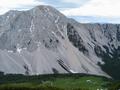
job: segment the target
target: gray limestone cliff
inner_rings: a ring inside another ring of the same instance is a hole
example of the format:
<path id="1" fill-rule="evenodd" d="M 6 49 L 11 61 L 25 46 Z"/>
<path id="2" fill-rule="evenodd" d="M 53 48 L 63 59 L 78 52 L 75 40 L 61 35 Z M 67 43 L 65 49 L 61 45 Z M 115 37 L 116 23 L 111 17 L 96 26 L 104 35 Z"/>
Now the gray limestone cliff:
<path id="1" fill-rule="evenodd" d="M 114 74 L 118 71 L 120 71 L 120 69 L 117 69 L 117 71 L 112 73 L 110 73 L 110 71 L 113 66 L 111 62 L 114 58 L 112 57 L 116 57 L 114 62 L 118 61 L 118 65 L 114 66 L 117 68 L 120 68 L 120 25 L 118 24 L 85 24 L 79 23 L 73 20 L 68 18 L 62 14 L 54 8 L 50 6 L 43 6 L 41 5 L 27 11 L 10 11 L 5 14 L 0 16 L 0 71 L 7 73 L 25 74 L 29 75 L 38 74 L 51 74 L 55 73 L 55 71 L 58 73 L 82 73 L 100 75 L 109 77 L 111 76 L 117 78 L 119 77 Z"/>

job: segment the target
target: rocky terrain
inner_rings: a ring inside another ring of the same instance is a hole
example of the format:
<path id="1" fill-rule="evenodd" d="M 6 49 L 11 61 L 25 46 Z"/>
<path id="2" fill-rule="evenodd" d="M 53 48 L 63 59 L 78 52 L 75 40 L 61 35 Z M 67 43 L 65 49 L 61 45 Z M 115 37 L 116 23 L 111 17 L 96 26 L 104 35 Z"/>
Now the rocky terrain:
<path id="1" fill-rule="evenodd" d="M 68 18 L 62 14 L 54 8 L 50 6 L 43 6 L 41 5 L 27 11 L 10 11 L 5 14 L 0 16 L 0 71 L 6 73 L 21 74 L 30 75 L 43 74 L 66 73 L 82 73 L 99 75 L 108 77 L 112 77 L 116 79 L 120 79 L 120 73 L 119 75 L 120 69 L 120 25 L 118 24 L 89 24 L 91 23 L 85 24 L 79 23 L 72 19 Z"/>

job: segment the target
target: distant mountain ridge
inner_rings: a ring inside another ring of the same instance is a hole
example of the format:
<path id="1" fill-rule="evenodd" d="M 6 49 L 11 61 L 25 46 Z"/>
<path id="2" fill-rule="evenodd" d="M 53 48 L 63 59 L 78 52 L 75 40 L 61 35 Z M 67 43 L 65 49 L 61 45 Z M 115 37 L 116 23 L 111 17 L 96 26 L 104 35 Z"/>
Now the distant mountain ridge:
<path id="1" fill-rule="evenodd" d="M 116 79 L 119 79 L 119 74 L 116 72 L 120 72 L 120 25 L 118 24 L 85 24 L 79 23 L 72 19 L 69 19 L 54 8 L 50 6 L 46 6 L 42 5 L 27 11 L 10 11 L 0 17 L 0 71 L 7 73 L 24 74 L 28 75 L 43 74 L 66 73 L 85 73 L 105 76 L 110 77 L 110 76 Z"/>
<path id="2" fill-rule="evenodd" d="M 95 24 L 93 23 L 107 24 L 119 24 L 120 22 L 120 18 L 118 17 L 109 17 L 95 16 L 69 16 L 69 18 L 73 18 L 77 21 L 81 23 L 87 23 L 85 24 L 89 23 L 93 24 L 91 23 Z"/>

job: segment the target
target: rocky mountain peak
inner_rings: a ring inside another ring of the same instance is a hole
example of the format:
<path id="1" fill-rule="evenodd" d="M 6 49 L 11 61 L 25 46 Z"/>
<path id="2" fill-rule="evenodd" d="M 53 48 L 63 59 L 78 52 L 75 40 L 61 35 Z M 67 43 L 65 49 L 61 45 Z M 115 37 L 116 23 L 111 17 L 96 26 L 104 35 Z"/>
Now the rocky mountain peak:
<path id="1" fill-rule="evenodd" d="M 6 73 L 17 73 L 30 75 L 37 74 L 53 74 L 55 69 L 58 73 L 82 73 L 100 75 L 104 76 L 109 77 L 111 76 L 115 78 L 119 78 L 119 75 L 114 74 L 120 71 L 119 68 L 120 62 L 119 64 L 120 59 L 119 56 L 120 38 L 119 40 L 120 35 L 120 31 L 119 24 L 85 24 L 79 23 L 74 20 L 68 18 L 62 14 L 54 8 L 50 6 L 45 6 L 41 5 L 27 11 L 11 11 L 7 13 L 4 15 L 0 16 L 0 67 L 0 71 L 2 71 Z M 118 68 L 116 70 L 112 70 L 112 67 Z M 116 59 L 115 60 L 114 64 L 112 64 L 114 59 Z"/>

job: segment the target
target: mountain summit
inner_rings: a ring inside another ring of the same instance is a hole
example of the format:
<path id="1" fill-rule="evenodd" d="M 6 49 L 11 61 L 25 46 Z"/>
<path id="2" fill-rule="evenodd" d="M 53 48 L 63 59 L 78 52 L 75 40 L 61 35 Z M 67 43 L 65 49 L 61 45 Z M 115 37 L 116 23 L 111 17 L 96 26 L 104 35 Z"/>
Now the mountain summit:
<path id="1" fill-rule="evenodd" d="M 27 11 L 10 11 L 0 17 L 0 71 L 4 72 L 5 73 L 24 74 L 28 75 L 43 74 L 66 73 L 83 73 L 90 74 L 99 75 L 116 78 L 119 78 L 119 74 L 116 73 L 120 71 L 120 25 L 118 24 L 85 24 L 79 23 L 72 19 L 69 19 L 54 8 L 50 6 L 39 6 Z"/>

